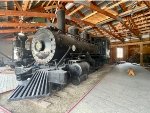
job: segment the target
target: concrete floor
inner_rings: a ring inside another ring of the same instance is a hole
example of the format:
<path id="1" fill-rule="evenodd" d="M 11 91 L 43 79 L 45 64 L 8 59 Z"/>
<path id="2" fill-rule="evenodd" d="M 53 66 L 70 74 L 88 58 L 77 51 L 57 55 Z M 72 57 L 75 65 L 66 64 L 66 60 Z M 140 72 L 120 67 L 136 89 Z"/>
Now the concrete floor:
<path id="1" fill-rule="evenodd" d="M 150 113 L 150 72 L 139 66 L 136 66 L 129 63 L 124 63 L 126 64 L 120 64 L 116 66 L 115 67 L 110 73 L 106 75 L 100 83 L 88 94 L 76 105 L 72 107 L 73 108 L 68 111 L 68 113 Z M 130 77 L 127 75 L 127 71 L 130 67 L 134 68 L 136 72 L 136 76 L 134 77 Z"/>

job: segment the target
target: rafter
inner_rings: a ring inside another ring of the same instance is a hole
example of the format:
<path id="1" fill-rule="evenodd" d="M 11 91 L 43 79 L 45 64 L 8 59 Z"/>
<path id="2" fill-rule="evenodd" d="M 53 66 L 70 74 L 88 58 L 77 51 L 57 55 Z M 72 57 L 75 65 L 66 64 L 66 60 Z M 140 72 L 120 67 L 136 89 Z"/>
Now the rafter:
<path id="1" fill-rule="evenodd" d="M 72 15 L 83 8 L 84 8 L 84 5 L 81 5 L 74 10 L 67 15 L 71 16 Z"/>
<path id="2" fill-rule="evenodd" d="M 27 11 L 37 12 L 40 11 L 42 12 L 45 11 L 44 7 L 39 6 L 34 8 L 33 8 Z"/>
<path id="3" fill-rule="evenodd" d="M 28 6 L 28 9 L 30 9 L 32 5 L 33 1 L 34 0 L 31 0 Z"/>
<path id="4" fill-rule="evenodd" d="M 96 12 L 98 11 L 94 11 L 94 12 L 88 15 L 81 19 L 84 20 L 91 17 L 92 16 L 98 13 Z"/>
<path id="5" fill-rule="evenodd" d="M 110 35 L 119 40 L 122 42 L 124 42 L 124 39 L 119 37 L 111 32 L 102 27 L 99 28 L 101 29 Z"/>
<path id="6" fill-rule="evenodd" d="M 113 15 L 113 14 L 108 12 L 108 11 L 101 9 L 95 4 L 94 5 L 91 1 L 90 3 L 85 6 L 88 7 L 93 10 L 98 12 L 99 13 L 100 13 L 107 16 L 112 18 L 117 19 L 117 16 Z"/>
<path id="7" fill-rule="evenodd" d="M 26 32 L 35 32 L 37 30 L 34 28 L 30 28 L 32 29 L 27 28 L 29 29 L 10 29 L 4 30 L 0 30 L 0 34 L 9 33 L 21 32 L 25 33 Z"/>
<path id="8" fill-rule="evenodd" d="M 3 27 L 22 27 L 26 28 L 35 27 L 43 27 L 47 25 L 44 23 L 21 23 L 17 22 L 19 23 L 15 22 L 16 23 L 12 22 L 0 22 L 0 26 Z"/>
<path id="9" fill-rule="evenodd" d="M 53 2 L 50 0 L 49 0 L 49 1 L 46 6 L 48 6 Z"/>
<path id="10" fill-rule="evenodd" d="M 106 7 L 105 10 L 114 8 L 119 5 L 126 2 L 125 0 L 120 0 L 120 1 L 114 4 L 109 7 Z"/>
<path id="11" fill-rule="evenodd" d="M 102 35 L 104 35 L 102 31 L 101 31 L 96 27 L 97 28 L 93 28 L 95 29 Z"/>
<path id="12" fill-rule="evenodd" d="M 45 10 L 49 10 L 52 9 L 57 8 L 57 5 L 50 5 L 52 6 L 48 6 L 44 7 Z"/>
<path id="13" fill-rule="evenodd" d="M 30 7 L 35 8 L 41 6 L 42 8 L 41 4 L 44 2 L 40 0 L 38 1 L 33 5 L 32 5 L 34 1 L 35 0 L 30 0 L 30 5 L 29 3 L 28 9 L 32 8 Z"/>
<path id="14" fill-rule="evenodd" d="M 121 3 L 120 6 L 121 7 L 123 11 L 127 11 L 127 7 L 126 7 L 125 3 Z"/>
<path id="15" fill-rule="evenodd" d="M 140 33 L 140 32 L 137 26 L 131 16 L 127 16 L 126 19 L 132 29 L 135 30 L 139 35 Z M 127 8 L 125 3 L 121 3 L 120 6 L 123 10 L 123 11 L 127 11 Z"/>
<path id="16" fill-rule="evenodd" d="M 82 18 L 86 16 L 84 15 L 79 9 L 76 13 L 80 15 Z M 78 7 L 74 6 L 75 9 Z"/>
<path id="17" fill-rule="evenodd" d="M 150 41 L 146 41 L 140 42 L 136 41 L 138 42 L 134 41 L 136 42 L 130 42 L 122 44 L 111 44 L 111 48 L 112 47 L 124 46 L 131 45 L 135 45 L 146 44 L 150 44 Z"/>
<path id="18" fill-rule="evenodd" d="M 127 2 L 125 1 L 121 1 L 119 2 L 118 2 L 113 5 L 109 7 L 104 8 L 104 10 L 108 11 L 108 10 L 113 8 L 121 4 L 122 3 Z M 95 11 L 94 12 L 88 15 L 81 19 L 84 20 L 98 13 L 99 12 Z"/>
<path id="19" fill-rule="evenodd" d="M 8 9 L 8 5 L 7 1 L 5 1 L 6 9 L 7 10 Z"/>
<path id="20" fill-rule="evenodd" d="M 0 11 L 0 16 L 7 16 L 5 15 L 10 16 L 20 16 L 35 17 L 43 17 L 47 18 L 52 17 L 56 17 L 56 15 L 52 13 L 51 14 L 43 13 L 32 12 L 22 11 Z M 84 21 L 80 19 L 75 18 L 68 16 L 68 19 L 71 20 L 72 20 L 76 22 L 85 23 L 83 24 L 89 25 L 93 27 L 96 27 L 95 24 L 93 24 L 89 22 Z M 113 36 L 114 37 L 119 39 L 117 36 L 111 33 L 107 33 Z M 104 29 L 106 33 L 107 30 L 103 28 L 103 31 Z M 101 33 L 99 30 L 98 32 L 101 34 Z"/>
<path id="21" fill-rule="evenodd" d="M 23 2 L 23 6 L 22 7 L 23 11 L 25 11 L 29 8 L 28 7 L 30 1 L 28 0 L 24 0 Z"/>
<path id="22" fill-rule="evenodd" d="M 18 16 L 31 17 L 38 17 L 49 18 L 52 17 L 50 18 L 56 17 L 56 15 L 52 13 L 47 13 L 33 12 L 21 11 L 7 10 L 0 10 L 0 16 Z"/>
<path id="23" fill-rule="evenodd" d="M 131 28 L 118 16 L 116 16 L 109 12 L 100 8 L 95 4 L 91 2 L 87 2 L 89 3 L 84 4 L 86 3 L 82 4 L 89 8 L 95 11 L 97 11 L 97 12 L 112 18 L 119 21 L 121 23 L 122 23 L 123 26 L 125 26 L 125 28 L 130 30 L 130 32 L 131 32 L 135 35 L 140 39 L 141 39 L 140 35 L 138 34 L 140 33 L 138 33 Z"/>
<path id="24" fill-rule="evenodd" d="M 150 8 L 150 2 L 148 1 L 143 1 L 145 5 L 149 8 Z"/>
<path id="25" fill-rule="evenodd" d="M 71 11 L 69 10 L 67 10 L 64 6 L 67 4 L 63 2 L 62 5 L 63 6 L 62 9 L 64 9 L 65 13 L 68 15 L 70 13 L 67 13 Z M 73 21 L 72 21 L 74 24 L 80 27 L 81 27 L 81 25 Z M 76 12 L 80 14 L 80 16 L 84 16 L 84 14 L 83 14 L 79 11 Z M 73 7 L 76 8 L 76 6 Z"/>
<path id="26" fill-rule="evenodd" d="M 47 1 L 42 1 L 44 2 L 40 5 L 43 7 L 45 6 L 43 5 L 45 5 Z"/>
<path id="27" fill-rule="evenodd" d="M 126 18 L 128 22 L 132 27 L 132 29 L 136 30 L 139 34 L 140 32 L 138 28 L 138 27 L 134 21 L 131 16 L 130 16 L 126 17 Z"/>
<path id="28" fill-rule="evenodd" d="M 123 39 L 118 37 L 118 36 L 107 30 L 101 26 L 102 27 L 98 27 L 94 24 L 83 20 L 71 17 L 69 17 L 70 19 L 76 22 L 83 23 L 87 25 L 89 25 L 95 28 L 96 28 L 97 31 L 101 34 L 103 33 L 98 29 L 100 29 L 107 33 L 115 38 L 116 38 L 123 42 Z"/>
<path id="29" fill-rule="evenodd" d="M 78 8 L 74 5 L 71 9 L 67 10 L 66 11 L 67 16 L 68 14 Z M 76 13 L 80 15 L 81 17 L 85 17 L 85 16 L 79 9 Z"/>
<path id="30" fill-rule="evenodd" d="M 75 22 L 80 23 L 84 23 L 85 25 L 89 25 L 93 27 L 95 29 L 102 35 L 104 34 L 97 28 L 99 27 L 94 26 L 96 25 L 89 22 L 76 18 L 72 17 L 66 16 L 68 18 L 65 18 Z"/>
<path id="31" fill-rule="evenodd" d="M 15 4 L 19 11 L 22 11 L 22 7 L 21 6 L 18 2 L 19 1 L 14 1 Z"/>
<path id="32" fill-rule="evenodd" d="M 114 25 L 111 24 L 113 23 L 109 23 L 109 26 L 116 32 L 118 32 L 118 30 L 116 29 Z M 119 33 L 118 33 L 119 37 L 121 37 L 123 36 Z"/>
<path id="33" fill-rule="evenodd" d="M 10 10 L 4 11 L 5 10 L 1 11 L 0 12 L 0 16 L 18 16 L 33 17 L 39 17 L 48 18 L 52 17 L 52 18 L 56 17 L 56 15 L 52 13 L 49 14 L 47 13 L 31 12 L 23 11 L 14 11 Z M 96 25 L 89 22 L 87 22 L 77 18 L 73 18 L 69 16 L 68 17 L 69 20 L 74 20 L 72 21 L 83 23 L 87 25 L 89 25 L 93 27 L 96 27 Z M 102 30 L 106 32 L 110 35 L 118 39 L 119 39 L 119 37 L 112 33 L 103 28 Z M 98 31 L 100 34 L 102 33 Z M 121 38 L 120 40 L 122 41 Z"/>

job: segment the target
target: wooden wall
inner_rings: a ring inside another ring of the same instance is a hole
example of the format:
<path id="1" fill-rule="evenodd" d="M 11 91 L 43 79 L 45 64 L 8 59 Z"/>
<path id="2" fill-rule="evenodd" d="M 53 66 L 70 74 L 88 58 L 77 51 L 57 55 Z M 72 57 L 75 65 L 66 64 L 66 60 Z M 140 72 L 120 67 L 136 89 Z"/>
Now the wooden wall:
<path id="1" fill-rule="evenodd" d="M 126 61 L 127 58 L 128 60 L 128 46 L 124 46 L 122 47 L 123 49 L 123 58 L 117 58 L 117 47 L 111 47 L 110 52 L 110 63 L 113 63 L 117 61 Z"/>
<path id="2" fill-rule="evenodd" d="M 120 61 L 127 61 L 128 57 L 129 58 L 134 54 L 139 53 L 139 55 L 142 51 L 142 54 L 150 54 L 150 44 L 144 44 L 142 49 L 140 52 L 140 45 L 132 45 L 118 46 L 118 47 L 122 47 L 123 49 L 123 58 L 122 59 L 118 59 L 117 56 L 116 50 L 117 50 L 117 46 L 114 47 L 114 46 L 110 48 L 110 63 L 114 63 L 114 62 L 122 60 Z"/>

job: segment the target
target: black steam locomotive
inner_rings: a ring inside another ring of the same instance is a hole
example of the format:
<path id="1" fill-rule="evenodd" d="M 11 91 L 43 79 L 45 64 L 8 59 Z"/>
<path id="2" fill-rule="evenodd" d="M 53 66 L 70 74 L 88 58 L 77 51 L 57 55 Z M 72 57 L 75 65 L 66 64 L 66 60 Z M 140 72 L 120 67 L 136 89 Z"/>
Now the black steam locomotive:
<path id="1" fill-rule="evenodd" d="M 75 85 L 79 85 L 82 81 L 87 79 L 89 72 L 94 70 L 101 66 L 108 60 L 109 56 L 109 40 L 105 37 L 97 37 L 91 36 L 84 30 L 80 35 L 78 28 L 73 26 L 68 28 L 68 33 L 65 32 L 65 14 L 63 10 L 57 10 L 57 21 L 58 26 L 57 28 L 53 27 L 41 28 L 36 32 L 32 41 L 31 51 L 27 51 L 24 47 L 24 42 L 23 38 L 18 38 L 22 46 L 18 46 L 22 52 L 20 60 L 16 62 L 16 66 L 15 70 L 17 79 L 20 83 L 13 93 L 9 99 L 12 100 L 27 98 L 33 98 L 51 94 L 54 90 L 63 88 L 65 86 L 69 83 L 71 83 Z"/>

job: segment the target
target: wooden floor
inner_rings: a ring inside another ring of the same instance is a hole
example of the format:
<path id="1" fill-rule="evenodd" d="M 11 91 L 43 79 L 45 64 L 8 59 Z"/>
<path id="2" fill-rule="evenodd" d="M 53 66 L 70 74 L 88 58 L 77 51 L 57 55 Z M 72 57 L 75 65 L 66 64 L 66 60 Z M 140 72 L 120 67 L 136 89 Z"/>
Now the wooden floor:
<path id="1" fill-rule="evenodd" d="M 129 63 L 124 63 L 126 64 L 120 64 L 114 67 L 114 69 L 108 74 L 105 77 L 95 88 L 81 100 L 66 113 L 150 113 L 150 72 L 146 70 L 140 66 L 133 65 Z M 136 76 L 134 77 L 128 77 L 127 72 L 128 68 L 132 68 L 136 71 Z"/>

